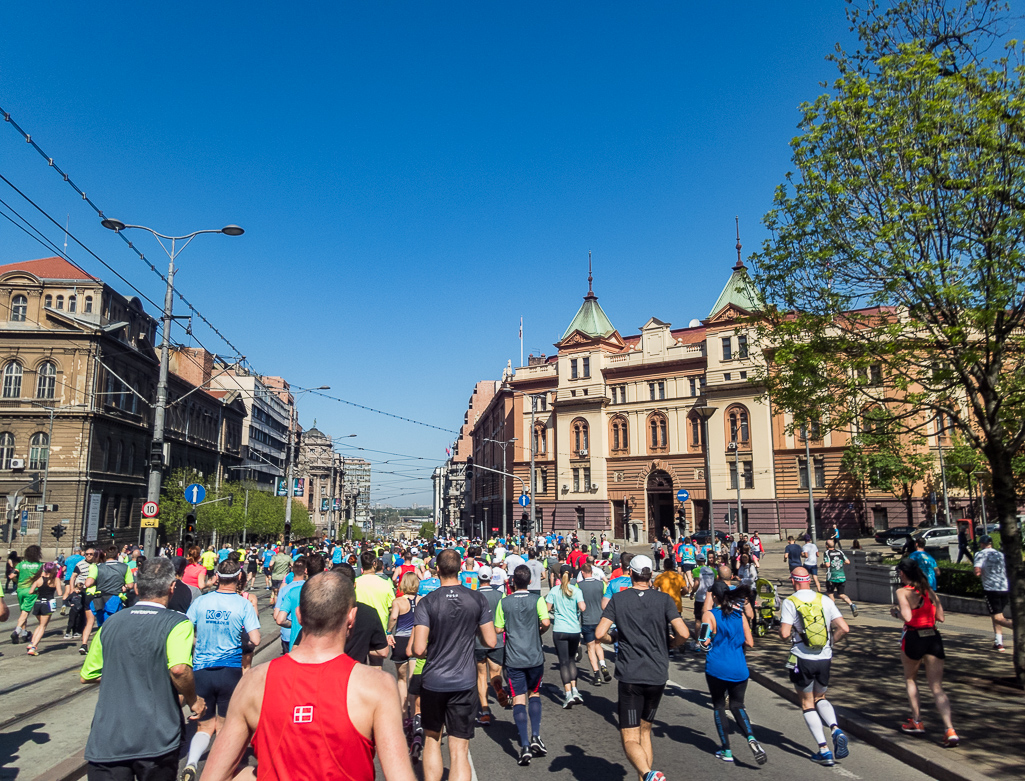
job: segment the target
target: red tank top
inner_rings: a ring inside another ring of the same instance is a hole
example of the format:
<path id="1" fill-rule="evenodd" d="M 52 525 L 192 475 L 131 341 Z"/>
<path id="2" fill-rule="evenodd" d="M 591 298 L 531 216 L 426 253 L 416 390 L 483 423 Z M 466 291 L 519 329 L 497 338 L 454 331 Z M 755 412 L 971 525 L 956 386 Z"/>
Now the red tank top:
<path id="1" fill-rule="evenodd" d="M 905 588 L 911 589 L 914 593 L 918 593 L 922 600 L 920 606 L 912 610 L 912 619 L 904 625 L 909 629 L 923 629 L 934 628 L 936 621 L 936 608 L 927 594 L 922 594 L 909 585 Z"/>
<path id="2" fill-rule="evenodd" d="M 351 672 L 357 662 L 343 654 L 322 664 L 301 664 L 286 654 L 269 663 L 259 723 L 252 743 L 258 760 L 257 781 L 373 781 L 375 774 L 374 761 L 375 745 L 353 726 L 347 711 L 347 689 Z"/>

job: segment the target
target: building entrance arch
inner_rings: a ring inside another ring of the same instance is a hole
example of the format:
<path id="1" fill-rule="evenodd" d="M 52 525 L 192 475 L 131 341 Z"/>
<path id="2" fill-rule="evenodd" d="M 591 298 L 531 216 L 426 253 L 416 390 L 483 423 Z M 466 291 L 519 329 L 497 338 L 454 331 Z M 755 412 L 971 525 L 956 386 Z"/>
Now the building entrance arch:
<path id="1" fill-rule="evenodd" d="M 659 469 L 651 472 L 648 476 L 646 483 L 647 515 L 648 523 L 648 541 L 664 540 L 667 535 L 671 541 L 676 539 L 676 534 L 674 514 L 674 491 L 673 480 L 670 474 L 666 471 Z"/>

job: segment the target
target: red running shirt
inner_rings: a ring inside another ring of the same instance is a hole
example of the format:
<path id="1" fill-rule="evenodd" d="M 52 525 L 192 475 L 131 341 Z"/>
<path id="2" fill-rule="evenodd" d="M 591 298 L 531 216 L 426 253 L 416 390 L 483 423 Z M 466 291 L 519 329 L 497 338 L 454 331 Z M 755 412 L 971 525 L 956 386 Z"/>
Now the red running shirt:
<path id="1" fill-rule="evenodd" d="M 912 620 L 905 624 L 906 629 L 925 629 L 934 628 L 936 621 L 936 608 L 927 594 L 920 593 L 912 585 L 905 587 L 909 589 L 914 593 L 918 593 L 922 600 L 920 606 L 912 610 Z"/>
<path id="2" fill-rule="evenodd" d="M 344 654 L 322 664 L 300 664 L 287 654 L 269 663 L 259 723 L 252 743 L 258 760 L 257 781 L 373 781 L 375 746 L 354 727 L 347 712 L 347 689 L 352 669 L 358 663 Z"/>

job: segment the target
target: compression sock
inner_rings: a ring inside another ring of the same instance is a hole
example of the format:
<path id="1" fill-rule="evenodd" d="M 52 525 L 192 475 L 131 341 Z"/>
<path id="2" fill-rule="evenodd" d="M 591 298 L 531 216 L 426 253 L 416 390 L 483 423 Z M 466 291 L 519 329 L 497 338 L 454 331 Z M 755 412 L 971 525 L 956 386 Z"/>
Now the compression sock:
<path id="1" fill-rule="evenodd" d="M 803 710 L 804 719 L 813 737 L 820 747 L 826 745 L 826 740 L 821 719 L 815 709 Z"/>
<path id="2" fill-rule="evenodd" d="M 513 715 L 519 734 L 521 746 L 529 746 L 528 721 L 527 709 L 526 705 L 516 704 L 513 707 Z"/>
<path id="3" fill-rule="evenodd" d="M 834 708 L 826 699 L 821 699 L 816 704 L 816 710 L 824 723 L 832 730 L 837 727 L 837 720 Z"/>
<path id="4" fill-rule="evenodd" d="M 188 765 L 198 766 L 201 758 L 210 745 L 212 737 L 210 734 L 201 731 L 197 731 L 190 743 L 187 762 Z"/>
<path id="5" fill-rule="evenodd" d="M 540 697 L 528 697 L 529 718 L 531 727 L 531 732 L 532 736 L 539 736 L 541 720 L 542 706 Z"/>
<path id="6" fill-rule="evenodd" d="M 725 708 L 715 708 L 713 712 L 714 714 L 714 719 L 722 750 L 729 751 L 730 747 L 728 735 L 728 729 L 726 721 L 726 715 Z"/>
<path id="7" fill-rule="evenodd" d="M 999 645 L 1003 645 L 1003 637 L 1001 632 L 996 632 L 995 637 L 994 644 Z"/>
<path id="8" fill-rule="evenodd" d="M 744 735 L 749 739 L 753 739 L 753 728 L 745 708 L 741 706 L 731 708 L 732 712 L 737 723 Z"/>

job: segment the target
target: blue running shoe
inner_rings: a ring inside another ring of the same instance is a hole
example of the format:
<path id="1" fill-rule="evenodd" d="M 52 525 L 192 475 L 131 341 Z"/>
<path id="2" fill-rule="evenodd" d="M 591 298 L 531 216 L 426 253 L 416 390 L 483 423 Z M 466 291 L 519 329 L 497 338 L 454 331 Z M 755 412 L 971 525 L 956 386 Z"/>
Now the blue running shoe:
<path id="1" fill-rule="evenodd" d="M 816 754 L 811 757 L 811 760 L 816 763 L 825 766 L 831 766 L 835 765 L 833 753 L 826 749 L 822 749 Z"/>
<path id="2" fill-rule="evenodd" d="M 837 728 L 832 732 L 832 737 L 834 745 L 834 754 L 836 759 L 841 759 L 846 758 L 849 754 L 848 739 L 844 732 Z"/>

